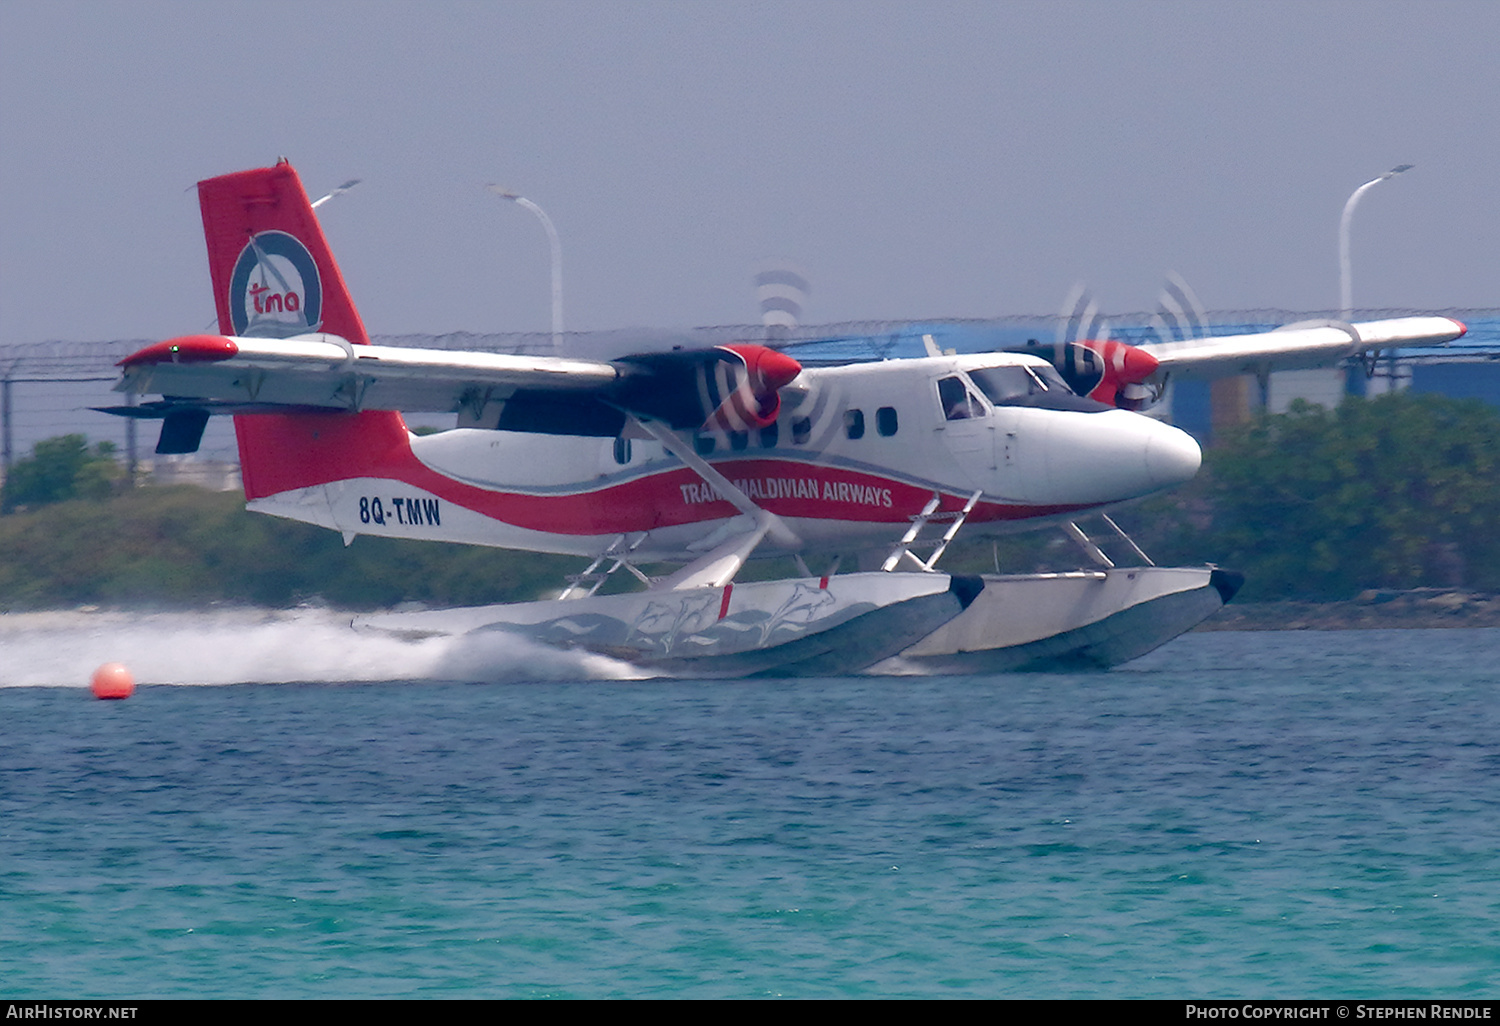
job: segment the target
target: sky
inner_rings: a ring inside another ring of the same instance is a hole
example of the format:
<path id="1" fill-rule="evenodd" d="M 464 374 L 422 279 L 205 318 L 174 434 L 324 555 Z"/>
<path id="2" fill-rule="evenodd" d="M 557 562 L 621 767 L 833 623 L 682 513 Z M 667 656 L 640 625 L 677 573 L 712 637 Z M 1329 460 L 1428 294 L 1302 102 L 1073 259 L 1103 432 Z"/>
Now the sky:
<path id="1" fill-rule="evenodd" d="M 6 0 L 0 13 L 0 343 L 164 337 L 202 330 L 214 322 L 194 182 L 289 157 L 314 197 L 353 177 L 363 182 L 319 211 L 364 320 L 372 333 L 542 331 L 551 325 L 547 239 L 538 220 L 483 188 L 498 181 L 544 207 L 562 237 L 565 325 L 572 330 L 756 323 L 752 274 L 767 260 L 794 262 L 812 282 L 804 323 L 986 317 L 1057 312 L 1073 283 L 1087 281 L 1107 312 L 1151 309 L 1166 271 L 1180 271 L 1210 310 L 1336 308 L 1338 215 L 1352 189 L 1398 163 L 1416 167 L 1366 193 L 1352 223 L 1356 308 L 1500 307 L 1500 4 L 1485 2 L 836 2 L 568 2 L 279 2 Z"/>

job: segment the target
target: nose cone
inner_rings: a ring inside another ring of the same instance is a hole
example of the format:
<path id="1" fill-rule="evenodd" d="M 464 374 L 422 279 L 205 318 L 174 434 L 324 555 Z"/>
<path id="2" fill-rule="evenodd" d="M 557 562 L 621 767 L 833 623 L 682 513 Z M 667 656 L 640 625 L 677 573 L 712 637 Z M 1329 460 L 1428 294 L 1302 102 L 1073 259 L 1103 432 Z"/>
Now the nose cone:
<path id="1" fill-rule="evenodd" d="M 1145 457 L 1147 472 L 1156 488 L 1165 488 L 1175 486 L 1191 480 L 1200 468 L 1202 456 L 1200 446 L 1192 437 L 1182 430 L 1152 421 L 1156 430 L 1150 432 Z"/>
<path id="2" fill-rule="evenodd" d="M 1121 409 L 1090 413 L 1026 409 L 1017 425 L 1017 443 L 1023 466 L 1003 480 L 1029 500 L 1040 504 L 1077 505 L 1108 504 L 1142 496 L 1184 483 L 1194 477 L 1201 463 L 1201 450 L 1187 433 L 1146 416 Z"/>

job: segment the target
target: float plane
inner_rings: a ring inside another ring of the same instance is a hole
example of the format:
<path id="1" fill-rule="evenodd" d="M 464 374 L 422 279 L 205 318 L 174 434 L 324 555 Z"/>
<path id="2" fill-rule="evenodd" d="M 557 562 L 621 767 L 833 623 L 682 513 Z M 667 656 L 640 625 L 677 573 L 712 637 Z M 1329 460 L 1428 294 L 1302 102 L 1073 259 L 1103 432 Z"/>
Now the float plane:
<path id="1" fill-rule="evenodd" d="M 1339 325 L 1325 322 L 1259 335 L 1134 346 L 1109 340 L 1074 343 L 1072 387 L 1051 361 L 1025 353 L 944 354 L 929 344 L 927 357 L 806 367 L 784 351 L 752 342 L 629 354 L 608 361 L 372 345 L 296 172 L 286 161 L 198 183 L 220 333 L 187 335 L 152 344 L 123 360 L 118 392 L 162 398 L 106 412 L 163 420 L 157 453 L 195 452 L 210 415 L 233 415 L 248 508 L 342 532 L 474 544 L 590 557 L 591 565 L 551 601 L 361 617 L 361 626 L 413 636 L 492 630 L 607 654 L 662 673 L 711 677 L 879 672 L 973 672 L 1058 664 L 1111 665 L 1146 652 L 1199 622 L 1232 596 L 1242 578 L 1214 568 L 1115 567 L 1073 520 L 1190 480 L 1200 467 L 1201 449 L 1187 433 L 1116 404 L 1127 391 L 1167 372 L 1317 364 L 1374 347 L 1438 343 L 1463 334 L 1461 323 L 1432 317 Z M 1095 568 L 1064 574 L 949 576 L 935 565 L 959 530 L 979 536 L 1059 524 L 1097 558 Z M 790 555 L 801 576 L 777 582 L 736 582 L 747 559 Z M 408 431 L 402 412 L 456 413 L 456 428 L 420 437 Z M 806 557 L 858 551 L 858 570 L 812 574 Z M 621 568 L 639 579 L 640 591 L 600 595 L 600 582 Z M 642 565 L 676 565 L 665 577 L 648 577 Z"/>

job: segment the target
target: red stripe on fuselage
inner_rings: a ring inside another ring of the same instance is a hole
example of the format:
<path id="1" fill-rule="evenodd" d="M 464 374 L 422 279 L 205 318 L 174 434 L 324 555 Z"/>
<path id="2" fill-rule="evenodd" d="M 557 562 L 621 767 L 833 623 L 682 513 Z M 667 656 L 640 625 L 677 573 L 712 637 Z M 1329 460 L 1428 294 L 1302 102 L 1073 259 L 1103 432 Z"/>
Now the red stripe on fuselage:
<path id="1" fill-rule="evenodd" d="M 379 414 L 302 415 L 237 418 L 263 420 L 278 458 L 261 461 L 255 476 L 246 478 L 247 498 L 257 498 L 294 489 L 359 478 L 385 479 L 406 484 L 495 520 L 534 531 L 568 536 L 644 531 L 723 519 L 739 512 L 686 466 L 651 472 L 600 487 L 564 494 L 536 494 L 479 487 L 452 479 L 423 464 L 411 450 L 404 429 Z M 905 524 L 926 503 L 935 489 L 868 473 L 789 460 L 759 457 L 715 462 L 714 467 L 764 509 L 783 517 L 852 522 Z M 1041 506 L 980 502 L 968 517 L 971 522 L 1020 520 L 1083 508 L 1079 506 Z M 959 511 L 967 496 L 946 494 L 941 509 Z"/>
<path id="2" fill-rule="evenodd" d="M 487 490 L 457 482 L 419 464 L 389 475 L 478 513 L 515 526 L 548 533 L 582 535 L 644 531 L 729 518 L 739 512 L 729 501 L 719 498 L 688 468 L 673 468 L 588 491 L 562 495 L 538 495 Z M 761 507 L 782 517 L 851 522 L 905 524 L 929 499 L 933 490 L 873 475 L 788 461 L 757 459 L 713 464 Z M 1026 519 L 1078 507 L 1037 507 L 981 502 L 968 517 L 972 522 Z M 945 496 L 943 511 L 961 510 L 966 496 Z"/>

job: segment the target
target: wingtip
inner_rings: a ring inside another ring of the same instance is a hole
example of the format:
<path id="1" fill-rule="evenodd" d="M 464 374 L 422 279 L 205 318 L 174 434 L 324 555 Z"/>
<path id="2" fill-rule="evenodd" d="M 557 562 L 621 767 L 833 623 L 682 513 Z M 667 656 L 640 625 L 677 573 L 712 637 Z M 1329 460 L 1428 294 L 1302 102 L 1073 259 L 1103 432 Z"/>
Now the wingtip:
<path id="1" fill-rule="evenodd" d="M 132 354 L 117 362 L 116 366 L 127 367 L 145 364 L 214 362 L 233 358 L 238 352 L 238 348 L 232 339 L 226 336 L 201 334 L 174 338 L 156 343 Z"/>

